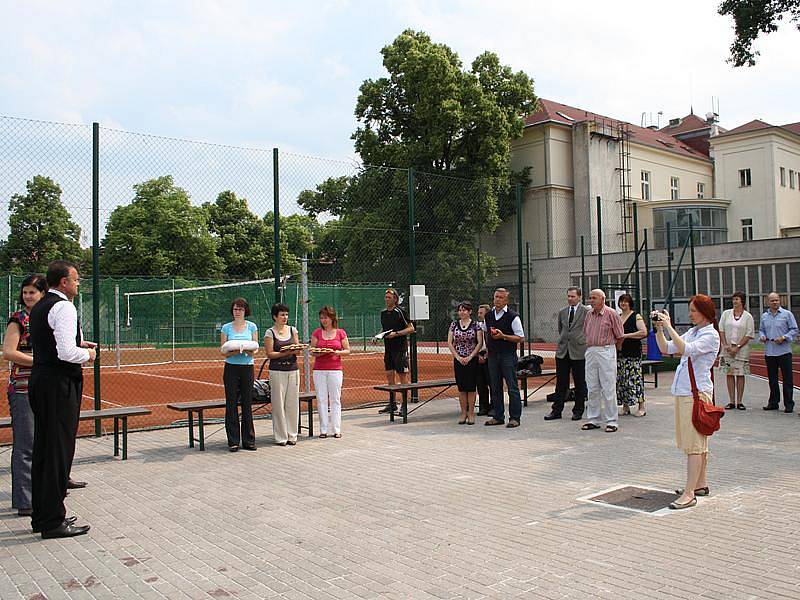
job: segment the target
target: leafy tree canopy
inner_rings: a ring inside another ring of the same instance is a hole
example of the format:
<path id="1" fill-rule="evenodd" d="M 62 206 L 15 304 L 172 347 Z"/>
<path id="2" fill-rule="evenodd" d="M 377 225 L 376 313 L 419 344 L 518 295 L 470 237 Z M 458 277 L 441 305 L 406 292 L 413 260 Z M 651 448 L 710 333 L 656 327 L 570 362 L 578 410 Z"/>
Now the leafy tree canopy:
<path id="1" fill-rule="evenodd" d="M 9 222 L 10 232 L 7 240 L 2 249 L 2 261 L 6 269 L 17 272 L 28 273 L 37 272 L 44 273 L 49 262 L 56 259 L 66 259 L 80 264 L 84 255 L 80 246 L 80 228 L 73 220 L 61 201 L 61 188 L 50 178 L 38 175 L 26 183 L 27 193 L 12 196 L 9 203 Z"/>
<path id="2" fill-rule="evenodd" d="M 224 270 L 225 264 L 216 253 L 218 241 L 210 234 L 207 211 L 202 208 L 192 206 L 187 191 L 175 186 L 171 176 L 163 176 L 134 186 L 135 196 L 129 204 L 117 207 L 112 213 L 108 223 L 101 260 L 101 272 L 108 275 L 137 275 L 156 276 L 219 277 Z"/>
<path id="3" fill-rule="evenodd" d="M 249 210 L 246 199 L 237 197 L 233 191 L 225 191 L 219 194 L 214 203 L 207 203 L 202 206 L 207 212 L 210 232 L 217 238 L 217 254 L 224 264 L 225 275 L 230 278 L 239 279 L 256 279 L 264 276 L 272 271 L 272 253 L 267 254 L 267 241 L 271 250 L 271 230 L 268 231 L 263 221 Z"/>
<path id="4" fill-rule="evenodd" d="M 759 52 L 752 49 L 753 44 L 760 35 L 777 31 L 779 22 L 788 16 L 790 21 L 796 24 L 796 28 L 800 31 L 800 0 L 723 0 L 718 9 L 719 14 L 732 16 L 734 20 L 735 37 L 730 49 L 731 55 L 728 61 L 737 67 L 744 66 L 754 66 Z"/>

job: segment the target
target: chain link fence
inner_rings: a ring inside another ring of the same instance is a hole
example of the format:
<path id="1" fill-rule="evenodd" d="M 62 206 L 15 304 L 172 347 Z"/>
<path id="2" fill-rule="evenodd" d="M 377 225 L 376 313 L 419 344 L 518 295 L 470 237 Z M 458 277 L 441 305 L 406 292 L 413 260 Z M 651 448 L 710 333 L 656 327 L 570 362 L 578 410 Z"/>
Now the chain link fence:
<path id="1" fill-rule="evenodd" d="M 150 416 L 133 420 L 131 427 L 167 426 L 183 415 L 165 408 L 170 401 L 223 399 L 220 327 L 231 319 L 230 304 L 238 296 L 248 300 L 261 338 L 272 323 L 270 307 L 278 298 L 290 307 L 290 321 L 306 341 L 318 324 L 317 314 L 322 305 L 334 306 L 351 341 L 353 355 L 345 359 L 344 406 L 362 406 L 386 400 L 372 386 L 385 382 L 381 342 L 376 342 L 386 287 L 393 286 L 407 299 L 410 284 L 425 284 L 430 318 L 418 321 L 415 339 L 419 380 L 452 376 L 452 361 L 446 346 L 447 331 L 461 300 L 490 304 L 495 286 L 509 289 L 511 305 L 521 314 L 529 342 L 555 343 L 557 315 L 570 284 L 587 291 L 601 286 L 612 299 L 616 290 L 630 291 L 644 312 L 671 292 L 678 311 L 695 287 L 708 289 L 724 307 L 725 297 L 742 284 L 748 294 L 762 295 L 774 285 L 796 310 L 800 296 L 791 296 L 791 281 L 800 284 L 800 262 L 723 268 L 714 252 L 701 256 L 694 272 L 687 256 L 679 271 L 675 268 L 681 248 L 653 250 L 652 230 L 623 243 L 616 233 L 551 239 L 537 209 L 525 213 L 525 202 L 537 202 L 537 192 L 489 178 L 464 178 L 412 169 L 365 165 L 355 160 L 334 160 L 263 149 L 229 146 L 132 133 L 97 126 L 73 125 L 0 117 L 0 304 L 8 314 L 16 310 L 20 283 L 28 273 L 43 272 L 51 259 L 66 258 L 78 263 L 84 280 L 76 302 L 86 338 L 101 343 L 100 362 L 86 369 L 84 408 L 142 405 L 153 410 Z M 649 232 L 649 246 L 639 256 L 619 249 L 641 246 Z M 303 357 L 303 386 L 311 387 L 308 357 Z M 546 217 L 554 223 L 565 218 L 557 212 Z"/>

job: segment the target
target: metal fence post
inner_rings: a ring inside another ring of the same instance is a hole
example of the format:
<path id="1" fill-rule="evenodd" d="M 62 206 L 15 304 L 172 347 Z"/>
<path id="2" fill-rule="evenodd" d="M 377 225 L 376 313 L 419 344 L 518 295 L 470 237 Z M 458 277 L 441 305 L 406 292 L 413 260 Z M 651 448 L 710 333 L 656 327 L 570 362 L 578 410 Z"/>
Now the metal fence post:
<path id="1" fill-rule="evenodd" d="M 585 303 L 587 296 L 586 284 L 585 279 L 585 239 L 582 234 L 580 237 L 581 265 L 581 278 L 580 283 L 582 298 Z"/>
<path id="2" fill-rule="evenodd" d="M 692 286 L 692 295 L 697 295 L 697 278 L 695 256 L 694 238 L 693 221 L 691 213 L 689 216 L 689 225 L 690 247 L 691 272 Z"/>
<path id="3" fill-rule="evenodd" d="M 602 230 L 601 201 L 601 197 L 597 195 L 596 200 L 597 224 L 597 237 L 598 241 L 597 245 L 598 249 L 598 289 L 604 289 L 603 282 L 603 253 Z"/>
<path id="4" fill-rule="evenodd" d="M 640 259 L 639 261 L 640 249 L 638 231 L 638 204 L 634 202 L 633 207 L 634 242 L 635 254 L 634 260 L 636 300 L 641 310 L 642 302 L 642 294 L 640 272 Z"/>
<path id="5" fill-rule="evenodd" d="M 280 250 L 280 238 L 279 181 L 279 152 L 278 148 L 273 148 L 273 233 L 274 255 L 274 263 L 273 272 L 275 291 L 275 303 L 279 303 L 281 300 L 280 279 L 281 275 L 280 262 L 281 257 Z"/>
<path id="6" fill-rule="evenodd" d="M 410 264 L 409 281 L 411 285 L 416 283 L 416 262 L 415 231 L 416 227 L 415 218 L 415 184 L 414 169 L 412 166 L 408 171 L 407 195 L 408 201 L 408 225 Z M 418 382 L 417 341 L 416 330 L 410 334 L 410 360 L 411 382 Z M 417 390 L 412 390 L 411 398 L 413 403 L 418 401 L 418 394 Z"/>
<path id="7" fill-rule="evenodd" d="M 516 184 L 516 213 L 517 235 L 517 258 L 518 266 L 517 270 L 519 297 L 519 311 L 521 319 L 525 314 L 525 297 L 523 283 L 523 267 L 522 222 L 522 184 Z M 524 341 L 521 348 L 524 355 Z M 524 326 L 529 327 L 529 323 Z"/>
<path id="8" fill-rule="evenodd" d="M 99 142 L 100 124 L 94 121 L 92 129 L 92 269 L 93 308 L 92 317 L 93 336 L 98 343 L 96 357 L 93 368 L 94 373 L 94 410 L 101 410 L 101 386 L 100 369 L 101 365 L 100 346 L 100 305 L 99 250 L 100 242 L 99 219 Z M 95 435 L 99 437 L 102 432 L 100 419 L 95 419 Z"/>

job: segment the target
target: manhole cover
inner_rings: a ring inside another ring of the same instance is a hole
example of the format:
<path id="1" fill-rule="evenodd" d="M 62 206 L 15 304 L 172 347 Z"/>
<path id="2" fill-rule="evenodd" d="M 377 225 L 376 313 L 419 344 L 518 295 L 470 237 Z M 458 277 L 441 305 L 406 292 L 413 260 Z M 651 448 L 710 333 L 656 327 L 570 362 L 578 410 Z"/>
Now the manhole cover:
<path id="1" fill-rule="evenodd" d="M 582 500 L 606 505 L 618 508 L 653 514 L 665 509 L 679 496 L 673 492 L 636 486 L 621 486 L 582 498 Z"/>

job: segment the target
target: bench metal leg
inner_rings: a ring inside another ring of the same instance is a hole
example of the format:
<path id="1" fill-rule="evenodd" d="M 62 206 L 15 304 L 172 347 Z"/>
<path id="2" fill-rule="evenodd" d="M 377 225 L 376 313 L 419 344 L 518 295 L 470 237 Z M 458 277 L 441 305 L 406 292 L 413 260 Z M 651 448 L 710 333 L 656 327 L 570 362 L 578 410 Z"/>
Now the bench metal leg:
<path id="1" fill-rule="evenodd" d="M 658 370 L 657 365 L 652 365 L 652 370 L 654 377 L 654 388 L 658 389 Z"/>
<path id="2" fill-rule="evenodd" d="M 312 410 L 313 401 L 308 401 L 308 436 L 312 438 L 314 434 L 313 425 L 313 408 Z"/>
<path id="3" fill-rule="evenodd" d="M 394 414 L 396 406 L 395 399 L 395 394 L 394 392 L 390 392 L 390 398 L 389 402 L 390 412 L 389 410 L 390 418 L 390 422 L 394 422 Z"/>
<path id="4" fill-rule="evenodd" d="M 526 378 L 524 379 L 523 380 L 523 406 L 527 407 L 528 405 L 528 387 L 527 378 Z"/>
<path id="5" fill-rule="evenodd" d="M 189 447 L 192 448 L 194 447 L 194 428 L 193 411 L 188 409 L 188 425 L 189 443 Z"/>
<path id="6" fill-rule="evenodd" d="M 119 418 L 114 416 L 114 455 L 115 457 L 119 456 Z"/>
<path id="7" fill-rule="evenodd" d="M 402 404 L 401 412 L 403 419 L 403 423 L 406 424 L 408 415 L 408 391 L 403 389 L 402 396 L 403 397 Z"/>
<path id="8" fill-rule="evenodd" d="M 201 408 L 198 412 L 198 421 L 199 443 L 199 451 L 205 451 L 204 438 L 204 426 L 203 411 Z"/>
<path id="9" fill-rule="evenodd" d="M 127 416 L 122 418 L 122 460 L 127 460 Z"/>

